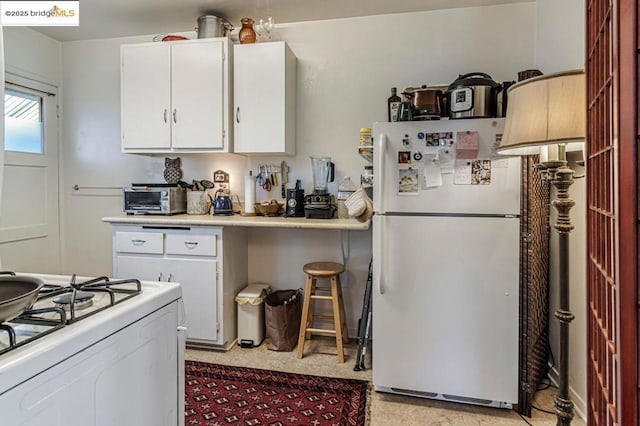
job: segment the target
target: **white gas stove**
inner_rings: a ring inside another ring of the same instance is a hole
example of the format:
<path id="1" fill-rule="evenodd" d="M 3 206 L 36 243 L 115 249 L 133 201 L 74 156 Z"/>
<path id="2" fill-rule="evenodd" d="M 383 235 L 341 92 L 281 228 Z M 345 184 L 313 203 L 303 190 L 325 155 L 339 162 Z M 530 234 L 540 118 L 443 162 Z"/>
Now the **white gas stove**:
<path id="1" fill-rule="evenodd" d="M 31 310 L 0 326 L 0 410 L 3 424 L 56 425 L 150 425 L 181 425 L 184 421 L 184 345 L 186 330 L 178 325 L 184 323 L 180 284 L 127 280 L 30 274 L 17 274 L 38 277 L 46 283 Z"/>

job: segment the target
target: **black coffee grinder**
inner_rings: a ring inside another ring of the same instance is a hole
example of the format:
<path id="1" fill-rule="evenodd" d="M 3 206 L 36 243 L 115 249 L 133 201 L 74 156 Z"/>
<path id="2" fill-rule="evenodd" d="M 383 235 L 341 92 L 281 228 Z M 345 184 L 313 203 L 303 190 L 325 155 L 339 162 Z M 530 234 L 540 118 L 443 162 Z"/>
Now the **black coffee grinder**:
<path id="1" fill-rule="evenodd" d="M 296 179 L 296 184 L 294 189 L 287 189 L 286 194 L 286 204 L 285 217 L 305 217 L 304 198 L 304 189 L 301 189 L 301 181 Z"/>
<path id="2" fill-rule="evenodd" d="M 333 218 L 336 210 L 336 206 L 332 196 L 328 192 L 328 183 L 334 181 L 334 163 L 332 163 L 330 157 L 322 156 L 311 156 L 314 188 L 313 193 L 304 197 L 305 218 L 325 219 L 329 219 Z"/>

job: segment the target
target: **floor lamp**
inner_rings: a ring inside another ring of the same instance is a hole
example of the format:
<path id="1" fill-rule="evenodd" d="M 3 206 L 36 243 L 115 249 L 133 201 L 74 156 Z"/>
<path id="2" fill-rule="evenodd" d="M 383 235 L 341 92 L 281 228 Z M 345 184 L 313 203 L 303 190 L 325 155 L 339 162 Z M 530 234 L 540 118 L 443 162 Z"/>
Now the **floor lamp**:
<path id="1" fill-rule="evenodd" d="M 560 325 L 559 366 L 558 370 L 559 380 L 558 392 L 554 402 L 558 425 L 569 425 L 574 417 L 574 405 L 569 396 L 568 374 L 569 370 L 569 326 L 574 317 L 570 310 L 569 295 L 569 236 L 573 227 L 570 217 L 570 211 L 575 203 L 569 196 L 569 188 L 573 182 L 573 170 L 567 167 L 566 151 L 582 150 L 585 134 L 585 121 L 586 113 L 584 72 L 580 70 L 546 75 L 526 80 L 512 86 L 508 92 L 508 108 L 503 136 L 497 151 L 501 154 L 510 155 L 528 155 L 539 154 L 540 158 L 538 167 L 557 190 L 557 198 L 551 202 L 558 212 L 557 222 L 553 225 L 559 235 L 558 267 L 559 297 L 558 309 L 554 313 Z"/>

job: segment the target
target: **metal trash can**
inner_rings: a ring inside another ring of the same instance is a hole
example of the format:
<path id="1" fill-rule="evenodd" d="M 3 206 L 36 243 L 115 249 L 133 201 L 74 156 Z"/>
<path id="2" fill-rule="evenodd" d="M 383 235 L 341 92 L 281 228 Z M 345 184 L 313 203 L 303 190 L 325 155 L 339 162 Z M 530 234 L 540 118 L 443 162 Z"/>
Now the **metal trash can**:
<path id="1" fill-rule="evenodd" d="M 265 327 L 264 298 L 270 291 L 270 286 L 267 284 L 250 284 L 239 292 L 234 299 L 238 303 L 237 318 L 237 333 L 238 345 L 244 348 L 250 348 L 259 346 L 265 338 Z"/>

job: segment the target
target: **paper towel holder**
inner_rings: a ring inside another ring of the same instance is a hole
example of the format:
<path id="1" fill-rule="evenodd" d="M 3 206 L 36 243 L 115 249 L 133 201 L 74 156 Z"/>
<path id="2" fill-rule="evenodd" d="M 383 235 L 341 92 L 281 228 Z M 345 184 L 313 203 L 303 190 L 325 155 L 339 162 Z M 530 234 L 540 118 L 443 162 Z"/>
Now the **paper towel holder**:
<path id="1" fill-rule="evenodd" d="M 248 176 L 247 174 L 244 178 L 244 185 L 245 192 L 244 197 L 244 207 L 239 215 L 246 217 L 251 217 L 259 215 L 255 211 L 255 179 L 251 169 Z"/>

